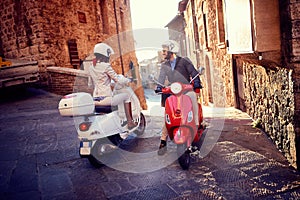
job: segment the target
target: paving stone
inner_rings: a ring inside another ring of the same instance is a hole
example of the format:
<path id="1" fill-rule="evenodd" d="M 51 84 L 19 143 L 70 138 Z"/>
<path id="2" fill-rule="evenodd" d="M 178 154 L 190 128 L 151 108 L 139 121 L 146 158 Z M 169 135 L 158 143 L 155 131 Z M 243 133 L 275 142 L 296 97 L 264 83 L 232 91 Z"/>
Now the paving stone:
<path id="1" fill-rule="evenodd" d="M 41 153 L 37 154 L 37 163 L 40 165 L 46 165 L 53 164 L 70 161 L 71 160 L 79 158 L 78 152 L 78 148 L 72 148 L 70 149 L 58 150 L 48 151 L 44 153 Z"/>
<path id="2" fill-rule="evenodd" d="M 72 199 L 72 195 L 70 196 L 68 195 L 73 194 L 73 186 L 71 181 L 66 171 L 62 169 L 42 168 L 39 177 L 39 181 L 41 192 L 44 200 L 45 199 L 51 199 L 59 197 L 62 199 L 62 197 Z"/>
<path id="3" fill-rule="evenodd" d="M 23 192 L 28 191 L 37 191 L 39 190 L 38 181 L 38 176 L 36 164 L 36 157 L 32 155 L 28 155 L 30 156 L 25 156 L 18 159 L 18 162 L 17 162 L 15 167 L 12 172 L 9 184 L 9 193 Z"/>
<path id="4" fill-rule="evenodd" d="M 0 193 L 5 193 L 5 191 L 8 191 L 10 179 L 13 172 L 16 167 L 17 162 L 16 160 L 14 161 L 1 161 L 0 164 L 0 172 L 1 170 L 0 178 Z"/>
<path id="5" fill-rule="evenodd" d="M 26 191 L 24 192 L 14 193 L 4 194 L 4 196 L 1 196 L 5 199 L 22 200 L 26 199 L 35 200 L 40 200 L 42 198 L 40 192 L 38 191 Z"/>
<path id="6" fill-rule="evenodd" d="M 161 185 L 159 186 L 147 189 L 141 190 L 136 191 L 124 194 L 120 196 L 114 196 L 108 199 L 113 200 L 120 200 L 118 199 L 127 200 L 137 199 L 142 200 L 156 200 L 167 199 L 171 199 L 177 196 L 177 194 L 170 188 L 166 185 Z"/>
<path id="7" fill-rule="evenodd" d="M 221 200 L 223 199 L 221 195 L 217 192 L 210 188 L 211 189 L 206 190 L 202 190 L 202 191 L 196 193 L 192 193 L 188 195 L 184 195 L 176 198 L 173 198 L 173 200 L 189 200 L 193 199 L 198 200 Z"/>

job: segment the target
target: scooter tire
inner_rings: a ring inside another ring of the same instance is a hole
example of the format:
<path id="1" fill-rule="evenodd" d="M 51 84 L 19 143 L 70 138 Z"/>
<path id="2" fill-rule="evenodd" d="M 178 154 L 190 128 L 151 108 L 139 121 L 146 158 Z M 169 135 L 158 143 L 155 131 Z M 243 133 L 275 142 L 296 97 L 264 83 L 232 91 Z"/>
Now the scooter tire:
<path id="1" fill-rule="evenodd" d="M 90 155 L 88 156 L 87 157 L 91 165 L 96 168 L 99 168 L 103 166 L 104 165 L 95 158 L 91 155 Z"/>
<path id="2" fill-rule="evenodd" d="M 140 113 L 140 122 L 138 127 L 137 128 L 134 132 L 137 136 L 141 136 L 144 132 L 146 127 L 146 120 L 144 115 L 142 114 L 144 113 Z"/>
<path id="3" fill-rule="evenodd" d="M 186 144 L 179 144 L 181 145 L 177 145 L 177 151 L 178 161 L 180 165 L 183 170 L 188 170 L 190 166 L 191 160 L 190 154 L 189 150 L 187 150 Z"/>
<path id="4" fill-rule="evenodd" d="M 205 136 L 206 138 L 207 130 L 208 129 L 203 129 L 202 132 L 202 134 L 199 140 L 197 141 L 192 143 L 192 146 L 196 146 L 198 149 L 199 150 L 200 150 L 204 142 Z"/>
<path id="5" fill-rule="evenodd" d="M 97 168 L 98 168 L 104 165 L 106 160 L 106 157 L 109 156 L 109 152 L 103 153 L 100 152 L 100 146 L 103 144 L 110 144 L 114 145 L 109 138 L 103 138 L 98 140 L 97 140 L 93 146 L 91 150 L 91 154 L 88 157 L 88 161 L 89 159 L 90 164 Z M 112 151 L 114 151 L 113 149 Z"/>
<path id="6" fill-rule="evenodd" d="M 121 135 L 118 134 L 114 135 L 108 136 L 109 141 L 115 145 L 116 146 L 118 146 L 122 143 L 123 139 L 119 136 Z"/>

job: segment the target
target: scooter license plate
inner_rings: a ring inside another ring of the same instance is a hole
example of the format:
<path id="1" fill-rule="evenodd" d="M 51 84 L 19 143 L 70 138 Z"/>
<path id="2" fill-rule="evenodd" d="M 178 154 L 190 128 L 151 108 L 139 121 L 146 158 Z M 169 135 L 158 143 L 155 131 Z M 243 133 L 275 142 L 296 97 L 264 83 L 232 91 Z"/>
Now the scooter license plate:
<path id="1" fill-rule="evenodd" d="M 90 155 L 91 153 L 91 149 L 92 143 L 90 142 L 85 142 L 81 141 L 80 144 L 80 155 Z"/>

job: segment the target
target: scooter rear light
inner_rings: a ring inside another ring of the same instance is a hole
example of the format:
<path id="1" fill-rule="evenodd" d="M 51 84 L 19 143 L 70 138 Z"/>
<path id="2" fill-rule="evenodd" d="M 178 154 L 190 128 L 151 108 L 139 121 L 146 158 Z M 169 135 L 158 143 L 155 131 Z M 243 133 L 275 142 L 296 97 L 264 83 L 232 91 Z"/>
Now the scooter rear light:
<path id="1" fill-rule="evenodd" d="M 79 126 L 79 130 L 81 131 L 85 131 L 89 130 L 91 123 L 89 122 L 82 122 Z"/>

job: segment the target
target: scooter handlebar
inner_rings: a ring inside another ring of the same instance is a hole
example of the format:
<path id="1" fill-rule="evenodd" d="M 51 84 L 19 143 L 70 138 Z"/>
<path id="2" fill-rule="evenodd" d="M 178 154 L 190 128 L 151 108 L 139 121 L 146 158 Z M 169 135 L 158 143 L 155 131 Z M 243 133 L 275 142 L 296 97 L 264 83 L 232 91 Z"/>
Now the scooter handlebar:
<path id="1" fill-rule="evenodd" d="M 185 84 L 181 83 L 182 87 L 181 93 L 182 92 L 189 91 L 193 91 L 193 85 L 189 84 Z M 166 87 L 162 88 L 162 92 L 160 93 L 167 94 L 173 94 L 172 90 L 171 89 L 172 83 L 171 85 Z"/>
<path id="2" fill-rule="evenodd" d="M 160 92 L 164 94 L 168 94 L 173 93 L 171 91 L 171 87 L 169 86 L 167 87 L 162 88 L 162 92 Z"/>

